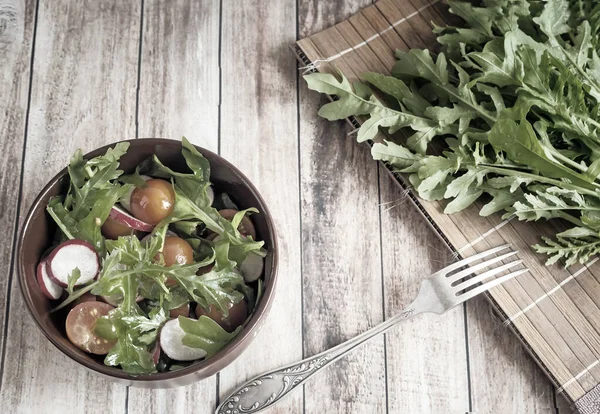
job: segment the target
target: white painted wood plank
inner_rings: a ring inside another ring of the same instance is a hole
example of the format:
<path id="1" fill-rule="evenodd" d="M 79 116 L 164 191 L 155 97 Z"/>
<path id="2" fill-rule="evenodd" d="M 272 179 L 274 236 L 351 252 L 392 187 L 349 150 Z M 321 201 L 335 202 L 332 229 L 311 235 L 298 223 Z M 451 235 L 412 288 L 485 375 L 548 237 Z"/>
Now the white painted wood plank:
<path id="1" fill-rule="evenodd" d="M 469 395 L 464 316 L 464 308 L 460 306 L 442 316 L 426 314 L 406 321 L 386 335 L 386 344 L 389 402 L 389 412 L 456 413 L 469 411 Z M 426 221 L 399 188 L 386 173 L 382 165 L 380 179 L 381 199 L 382 257 L 385 288 L 384 293 L 386 319 L 400 312 L 413 301 L 418 292 L 421 281 L 427 276 L 445 266 L 449 255 L 448 249 L 428 225 Z"/>
<path id="2" fill-rule="evenodd" d="M 378 205 L 377 166 L 371 159 L 367 149 L 345 136 L 350 128 L 344 123 L 331 123 L 317 117 L 317 109 L 325 100 L 306 88 L 305 83 L 300 81 L 300 149 L 302 209 L 304 307 L 304 350 L 306 355 L 313 355 L 355 336 L 382 321 L 383 317 Z M 308 413 L 386 413 L 386 378 L 383 336 L 372 341 L 336 363 L 305 386 L 305 408 Z M 348 17 L 370 3 L 365 1 L 325 2 L 299 1 L 299 21 L 300 37 L 315 33 Z"/>
<path id="3" fill-rule="evenodd" d="M 218 148 L 218 122 L 219 76 L 218 56 L 219 46 L 219 2 L 212 1 L 190 2 L 186 0 L 144 2 L 142 49 L 138 117 L 138 137 L 162 137 L 178 139 L 185 135 L 191 142 L 216 152 Z M 128 412 L 144 414 L 150 413 L 185 412 L 209 413 L 216 404 L 216 383 L 215 377 L 184 387 L 160 390 L 149 390 L 129 387 Z"/>
<path id="4" fill-rule="evenodd" d="M 41 1 L 39 8 L 31 98 L 30 124 L 26 147 L 23 184 L 23 212 L 27 209 L 47 180 L 66 165 L 71 153 L 78 148 L 88 151 L 106 143 L 135 135 L 135 100 L 140 13 L 139 2 Z M 78 366 L 57 350 L 44 338 L 27 313 L 16 282 L 10 291 L 11 301 L 6 354 L 0 409 L 2 413 L 27 413 L 36 412 L 53 413 L 76 412 L 100 413 L 125 411 L 125 387 L 114 384 Z"/>
<path id="5" fill-rule="evenodd" d="M 272 213 L 279 239 L 279 279 L 274 303 L 265 325 L 248 350 L 220 374 L 220 397 L 224 397 L 243 381 L 266 370 L 300 359 L 302 355 L 301 324 L 300 244 L 297 127 L 296 66 L 294 57 L 289 48 L 296 36 L 295 0 L 284 0 L 276 2 L 223 0 L 221 66 L 222 71 L 221 154 L 240 168 L 258 188 Z M 298 392 L 267 412 L 278 413 L 302 413 L 302 393 Z"/>
<path id="6" fill-rule="evenodd" d="M 0 240 L 0 274 L 5 276 L 0 278 L 0 356 L 3 349 L 7 306 L 9 278 L 16 222 L 18 214 L 18 202 L 22 163 L 23 143 L 29 85 L 30 63 L 35 13 L 35 0 L 0 0 L 0 57 L 0 92 L 0 155 L 0 201 L 0 222 L 5 224 L 5 234 Z"/>
<path id="7" fill-rule="evenodd" d="M 192 2 L 185 0 L 170 1 L 161 0 L 144 3 L 143 35 L 140 80 L 138 134 L 140 138 L 159 137 L 179 139 L 184 135 L 192 142 L 215 152 L 218 150 L 219 61 L 219 1 L 204 1 Z"/>
<path id="8" fill-rule="evenodd" d="M 379 240 L 377 178 L 376 164 L 370 161 L 368 152 L 344 136 L 349 130 L 345 124 L 331 124 L 324 120 L 304 120 L 304 114 L 315 114 L 320 100 L 316 94 L 307 92 L 303 87 L 301 91 L 301 140 L 303 263 L 304 301 L 303 311 L 304 327 L 304 349 L 306 355 L 313 355 L 351 338 L 382 321 L 382 288 Z M 386 413 L 386 387 L 383 337 L 378 337 L 333 365 L 305 386 L 306 412 L 349 413 Z"/>

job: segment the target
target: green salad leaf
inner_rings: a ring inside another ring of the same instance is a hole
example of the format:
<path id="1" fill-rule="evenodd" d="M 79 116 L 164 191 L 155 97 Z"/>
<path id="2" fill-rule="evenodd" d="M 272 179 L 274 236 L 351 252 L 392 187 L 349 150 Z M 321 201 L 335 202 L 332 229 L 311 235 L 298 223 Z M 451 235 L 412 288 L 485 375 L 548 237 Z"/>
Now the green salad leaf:
<path id="1" fill-rule="evenodd" d="M 114 148 L 109 148 L 105 155 L 96 157 L 90 160 L 83 160 L 81 149 L 77 151 L 72 158 L 68 167 L 70 185 L 66 196 L 56 196 L 51 198 L 47 207 L 47 211 L 54 220 L 65 237 L 69 239 L 81 239 L 90 242 L 100 254 L 104 251 L 104 239 L 100 230 L 115 203 L 125 194 L 129 191 L 128 185 L 121 185 L 115 181 L 124 172 L 118 169 L 120 157 L 127 151 L 129 143 L 117 143 Z"/>
<path id="2" fill-rule="evenodd" d="M 208 162 L 186 138 L 182 138 L 183 155 L 191 173 L 176 172 L 164 165 L 155 155 L 140 166 L 140 172 L 152 176 L 173 180 L 176 198 L 175 207 L 171 215 L 165 220 L 166 224 L 175 223 L 175 229 L 192 234 L 191 226 L 195 223 L 201 223 L 209 229 L 227 240 L 231 245 L 236 247 L 231 249 L 232 254 L 235 254 L 234 261 L 239 265 L 251 251 L 264 257 L 265 253 L 262 247 L 265 242 L 253 240 L 249 237 L 243 237 L 236 228 L 244 215 L 252 212 L 257 213 L 257 209 L 251 208 L 238 212 L 231 222 L 221 216 L 217 210 L 213 207 L 207 191 L 210 185 L 210 166 Z"/>
<path id="3" fill-rule="evenodd" d="M 364 120 L 357 134 L 358 141 L 377 140 L 372 147 L 372 158 L 388 163 L 396 172 L 409 174 L 409 181 L 424 200 L 447 200 L 445 213 L 457 213 L 482 198 L 487 201 L 479 214 L 486 215 L 504 211 L 507 216 L 515 215 L 519 220 L 562 219 L 573 225 L 572 229 L 556 234 L 555 241 L 547 238 L 533 248 L 549 256 L 549 264 L 562 259 L 566 266 L 586 262 L 599 251 L 600 239 L 600 180 L 600 60 L 599 56 L 600 6 L 597 2 L 558 0 L 484 0 L 479 4 L 450 0 L 450 11 L 462 19 L 464 25 L 434 28 L 443 51 L 435 57 L 427 50 L 396 51 L 397 61 L 390 74 L 366 73 L 353 84 L 341 74 L 316 73 L 305 76 L 308 88 L 340 98 L 321 107 L 319 114 L 329 120 L 343 119 L 350 116 L 361 116 Z M 387 133 L 385 139 L 376 137 L 381 128 Z"/>
<path id="4" fill-rule="evenodd" d="M 190 171 L 184 172 L 175 171 L 166 166 L 155 155 L 138 166 L 134 172 L 126 175 L 119 168 L 119 160 L 126 151 L 129 144 L 118 144 L 101 156 L 86 161 L 79 150 L 72 158 L 68 168 L 70 183 L 67 195 L 54 197 L 49 201 L 47 210 L 60 230 L 60 238 L 88 240 L 94 246 L 101 260 L 101 269 L 97 278 L 83 286 L 75 286 L 81 274 L 76 267 L 68 278 L 67 299 L 53 309 L 53 313 L 72 303 L 86 293 L 110 298 L 116 305 L 108 314 L 97 319 L 94 329 L 96 335 L 117 342 L 103 360 L 106 365 L 120 367 L 129 374 L 134 376 L 172 369 L 185 364 L 155 363 L 152 357 L 160 330 L 170 317 L 169 311 L 187 305 L 206 308 L 213 307 L 227 318 L 231 304 L 246 299 L 253 310 L 262 292 L 262 281 L 257 282 L 258 291 L 246 285 L 239 268 L 249 254 L 264 256 L 263 243 L 241 234 L 237 229 L 244 216 L 259 212 L 253 208 L 240 211 L 229 222 L 212 206 L 209 162 L 183 137 L 182 154 Z M 138 233 L 108 241 L 102 236 L 101 227 L 114 204 L 127 201 L 135 187 L 146 186 L 144 175 L 166 179 L 172 183 L 175 195 L 175 206 L 171 214 L 140 240 Z M 234 338 L 241 328 L 232 333 L 225 332 L 214 320 L 204 316 L 197 320 L 180 317 L 180 323 L 186 334 L 182 343 L 207 350 L 207 357 L 212 356 Z M 189 243 L 193 250 L 193 263 L 166 265 L 164 257 L 165 239 L 174 233 Z M 235 206 L 227 194 L 219 194 L 219 205 L 228 208 Z"/>
<path id="5" fill-rule="evenodd" d="M 194 348 L 199 348 L 205 350 L 207 354 L 205 358 L 210 358 L 220 350 L 236 336 L 242 328 L 238 327 L 234 332 L 230 333 L 226 331 L 213 320 L 205 316 L 201 316 L 196 320 L 180 316 L 178 319 L 180 326 L 185 333 L 182 341 L 184 345 Z"/>
<path id="6" fill-rule="evenodd" d="M 110 366 L 120 366 L 123 370 L 132 375 L 149 374 L 157 371 L 154 362 L 148 348 L 148 344 L 156 340 L 158 329 L 166 319 L 164 311 L 159 311 L 150 318 L 145 315 L 136 302 L 137 290 L 137 274 L 126 274 L 120 278 L 119 288 L 123 295 L 123 301 L 118 307 L 110 312 L 107 316 L 103 316 L 98 319 L 95 332 L 106 339 L 117 339 L 116 343 L 105 358 L 104 363 Z"/>

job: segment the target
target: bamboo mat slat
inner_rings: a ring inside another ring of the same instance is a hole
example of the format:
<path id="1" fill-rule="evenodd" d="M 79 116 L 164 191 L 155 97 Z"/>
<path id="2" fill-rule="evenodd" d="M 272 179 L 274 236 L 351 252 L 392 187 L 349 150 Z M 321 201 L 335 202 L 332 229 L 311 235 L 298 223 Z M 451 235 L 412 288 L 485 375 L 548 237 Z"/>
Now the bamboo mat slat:
<path id="1" fill-rule="evenodd" d="M 531 246 L 539 241 L 541 235 L 553 235 L 561 223 L 524 223 L 517 220 L 503 220 L 500 215 L 485 217 L 479 216 L 480 202 L 458 214 L 444 215 L 444 202 L 429 202 L 419 199 L 409 191 L 408 195 L 433 227 L 455 253 L 461 256 L 467 256 L 507 242 L 520 251 L 519 256 L 531 271 L 490 291 L 487 297 L 508 326 L 521 340 L 526 348 L 562 393 L 583 412 L 599 402 L 600 385 L 600 265 L 574 266 L 566 270 L 559 265 L 548 267 L 544 265 L 545 258 L 532 251 Z M 341 72 L 352 81 L 358 80 L 361 73 L 371 71 L 388 74 L 395 62 L 394 51 L 415 48 L 427 48 L 435 52 L 440 48 L 432 31 L 433 25 L 457 24 L 455 16 L 450 16 L 446 5 L 438 0 L 381 0 L 336 25 L 299 41 L 294 48 L 304 70 L 335 74 Z M 389 172 L 401 188 L 408 188 L 406 177 Z M 356 128 L 362 119 L 349 119 Z M 375 141 L 386 138 L 381 132 Z"/>

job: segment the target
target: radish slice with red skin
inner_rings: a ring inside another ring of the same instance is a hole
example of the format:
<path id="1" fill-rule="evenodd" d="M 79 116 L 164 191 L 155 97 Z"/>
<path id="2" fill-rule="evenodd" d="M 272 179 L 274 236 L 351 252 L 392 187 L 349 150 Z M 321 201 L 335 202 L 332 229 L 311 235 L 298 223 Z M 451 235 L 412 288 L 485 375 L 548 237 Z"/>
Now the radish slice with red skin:
<path id="1" fill-rule="evenodd" d="M 61 296 L 63 292 L 63 288 L 58 285 L 51 280 L 47 272 L 47 260 L 43 260 L 38 264 L 37 271 L 37 279 L 41 290 L 44 295 L 48 298 L 52 300 L 58 300 Z"/>
<path id="2" fill-rule="evenodd" d="M 209 205 L 213 206 L 212 205 L 214 201 L 215 195 L 212 185 L 208 187 L 207 188 L 207 194 L 209 201 Z"/>
<path id="3" fill-rule="evenodd" d="M 261 277 L 264 269 L 264 258 L 258 255 L 250 252 L 240 266 L 240 270 L 246 282 L 251 282 L 255 281 Z"/>
<path id="4" fill-rule="evenodd" d="M 74 239 L 62 243 L 54 249 L 47 260 L 47 267 L 48 275 L 52 281 L 60 286 L 64 287 L 68 287 L 68 278 L 75 268 L 79 268 L 80 276 L 75 285 L 78 286 L 87 283 L 95 278 L 99 272 L 99 258 L 93 246 L 84 240 Z"/>
<path id="5" fill-rule="evenodd" d="M 124 210 L 114 205 L 109 213 L 109 217 L 118 222 L 135 230 L 139 230 L 145 232 L 151 232 L 155 227 L 151 225 L 134 217 L 128 213 Z"/>
<path id="6" fill-rule="evenodd" d="M 184 345 L 182 342 L 185 333 L 180 326 L 178 319 L 172 319 L 165 323 L 160 332 L 160 345 L 162 350 L 169 358 L 180 361 L 190 361 L 200 359 L 206 356 L 207 352 L 205 350 L 198 348 L 194 348 Z"/>
<path id="7" fill-rule="evenodd" d="M 161 351 L 160 345 L 158 340 L 157 340 L 153 351 L 152 354 L 152 358 L 155 365 L 159 363 Z"/>

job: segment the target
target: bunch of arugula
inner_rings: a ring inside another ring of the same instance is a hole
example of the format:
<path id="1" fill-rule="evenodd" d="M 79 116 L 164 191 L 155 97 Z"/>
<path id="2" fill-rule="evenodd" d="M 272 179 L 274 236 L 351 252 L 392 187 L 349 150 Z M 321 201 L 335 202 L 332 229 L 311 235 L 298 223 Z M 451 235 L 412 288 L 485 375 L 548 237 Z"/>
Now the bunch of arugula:
<path id="1" fill-rule="evenodd" d="M 93 244 L 102 260 L 100 276 L 96 280 L 82 286 L 74 287 L 80 273 L 76 268 L 69 277 L 68 296 L 54 311 L 64 308 L 87 292 L 118 299 L 119 305 L 106 316 L 98 319 L 95 329 L 98 335 L 117 342 L 105 359 L 105 364 L 120 367 L 129 374 L 135 375 L 153 373 L 157 368 L 150 354 L 156 345 L 159 330 L 168 319 L 169 311 L 190 302 L 206 308 L 213 306 L 227 317 L 230 303 L 237 303 L 245 298 L 252 310 L 259 297 L 262 287 L 259 281 L 257 292 L 246 285 L 238 267 L 249 253 L 264 256 L 263 243 L 241 235 L 237 228 L 244 215 L 258 210 L 248 209 L 237 213 L 231 222 L 223 218 L 212 205 L 207 191 L 210 186 L 210 164 L 187 140 L 182 138 L 182 153 L 191 172 L 183 173 L 174 171 L 167 167 L 155 156 L 142 163 L 133 174 L 125 175 L 118 169 L 120 157 L 128 150 L 128 143 L 119 143 L 104 155 L 85 161 L 80 150 L 74 155 L 68 168 L 70 183 L 67 195 L 50 199 L 47 210 L 56 222 L 60 231 L 58 239 L 84 239 Z M 142 242 L 135 236 L 120 237 L 116 240 L 105 240 L 100 230 L 112 207 L 120 198 L 128 194 L 133 186 L 144 186 L 142 174 L 169 179 L 173 184 L 176 196 L 175 207 L 171 215 L 156 226 L 147 241 Z M 203 348 L 210 357 L 228 343 L 240 330 L 228 333 L 210 318 L 202 317 L 197 320 L 179 317 L 180 325 L 186 334 L 183 340 L 184 345 Z M 165 267 L 160 252 L 168 229 L 187 240 L 194 248 L 194 263 Z M 200 237 L 207 227 L 219 236 L 212 242 Z M 212 265 L 212 270 L 201 275 L 197 275 L 199 268 Z M 141 304 L 137 302 L 139 295 L 145 299 Z M 167 279 L 174 280 L 176 284 L 167 284 Z"/>
<path id="2" fill-rule="evenodd" d="M 397 61 L 390 76 L 374 73 L 361 74 L 362 81 L 352 84 L 342 75 L 340 81 L 335 75 L 316 73 L 305 76 L 308 88 L 340 98 L 321 107 L 319 114 L 331 121 L 362 115 L 365 120 L 358 132 L 358 142 L 373 140 L 380 129 L 386 131 L 387 139 L 372 145 L 372 157 L 389 163 L 396 171 L 410 174 L 409 179 L 421 198 L 428 200 L 450 200 L 444 209 L 447 214 L 459 212 L 484 196 L 488 200 L 479 213 L 485 216 L 501 211 L 525 221 L 558 218 L 571 222 L 573 228 L 557 233 L 555 239 L 543 238 L 544 243 L 533 246 L 537 251 L 549 255 L 548 265 L 563 259 L 566 267 L 578 262 L 584 264 L 600 251 L 600 41 L 600 2 L 577 0 L 483 0 L 479 6 L 464 2 L 449 0 L 450 11 L 465 20 L 462 27 L 434 27 L 443 51 L 435 57 L 427 50 L 396 51 Z"/>

